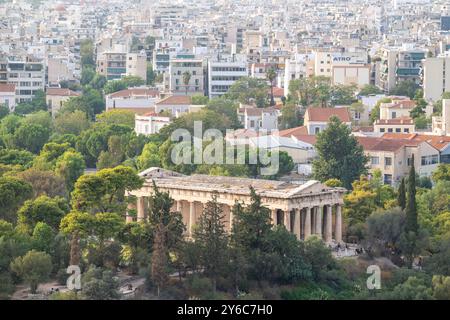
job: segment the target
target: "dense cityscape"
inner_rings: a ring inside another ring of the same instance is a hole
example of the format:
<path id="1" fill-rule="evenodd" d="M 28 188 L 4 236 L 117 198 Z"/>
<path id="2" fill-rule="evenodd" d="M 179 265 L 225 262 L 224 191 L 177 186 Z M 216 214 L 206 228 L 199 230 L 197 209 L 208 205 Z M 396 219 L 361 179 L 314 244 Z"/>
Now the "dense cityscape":
<path id="1" fill-rule="evenodd" d="M 446 0 L 129 0 L 0 0 L 0 300 L 450 300 L 450 2 Z"/>

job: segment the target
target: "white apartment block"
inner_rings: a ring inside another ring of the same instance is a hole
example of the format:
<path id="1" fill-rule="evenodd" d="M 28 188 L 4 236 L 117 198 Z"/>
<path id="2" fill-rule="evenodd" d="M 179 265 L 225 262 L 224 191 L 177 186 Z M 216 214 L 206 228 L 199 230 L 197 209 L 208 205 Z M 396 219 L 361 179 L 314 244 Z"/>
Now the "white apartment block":
<path id="1" fill-rule="evenodd" d="M 314 74 L 314 54 L 295 54 L 292 58 L 285 61 L 284 78 L 284 96 L 288 97 L 289 89 L 289 84 L 291 80 L 297 80 L 302 78 L 306 78 Z"/>
<path id="2" fill-rule="evenodd" d="M 450 92 L 450 55 L 445 56 L 441 56 L 433 58 L 427 58 L 424 62 L 424 77 L 423 81 L 424 99 L 428 101 L 435 101 L 439 100 L 444 92 Z"/>
<path id="3" fill-rule="evenodd" d="M 16 102 L 24 102 L 32 100 L 36 92 L 45 88 L 45 66 L 42 61 L 31 57 L 27 57 L 22 59 L 16 58 L 9 59 L 7 65 L 7 82 L 15 85 L 16 91 Z"/>
<path id="4" fill-rule="evenodd" d="M 225 94 L 234 83 L 241 78 L 248 76 L 247 63 L 243 56 L 237 58 L 233 56 L 232 58 L 227 61 L 208 61 L 208 95 L 210 99 L 221 96 L 221 95 Z"/>

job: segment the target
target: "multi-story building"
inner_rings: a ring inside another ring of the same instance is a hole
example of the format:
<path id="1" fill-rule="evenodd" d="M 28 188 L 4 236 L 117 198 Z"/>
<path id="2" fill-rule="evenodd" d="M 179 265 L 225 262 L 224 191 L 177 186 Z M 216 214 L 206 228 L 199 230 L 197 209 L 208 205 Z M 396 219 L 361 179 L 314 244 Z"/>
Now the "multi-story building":
<path id="1" fill-rule="evenodd" d="M 289 84 L 291 80 L 297 80 L 302 78 L 306 78 L 314 75 L 314 58 L 313 54 L 295 54 L 292 58 L 285 61 L 284 76 L 284 85 L 283 83 L 284 91 L 284 96 L 288 97 L 289 89 Z"/>
<path id="2" fill-rule="evenodd" d="M 450 54 L 432 58 L 426 58 L 424 62 L 424 76 L 423 81 L 424 99 L 428 101 L 435 101 L 439 100 L 444 92 L 450 92 Z"/>
<path id="3" fill-rule="evenodd" d="M 385 184 L 397 185 L 403 177 L 407 176 L 410 170 L 412 158 L 414 154 L 414 163 L 417 173 L 421 176 L 430 176 L 432 172 L 436 169 L 439 163 L 439 151 L 426 141 L 422 141 L 407 139 L 392 139 L 372 137 L 357 137 L 359 144 L 361 144 L 366 154 L 370 158 L 368 163 L 369 171 L 380 170 Z"/>
<path id="4" fill-rule="evenodd" d="M 204 94 L 205 90 L 205 86 L 204 63 L 203 59 L 198 59 L 193 55 L 177 55 L 177 57 L 170 60 L 169 69 L 169 75 L 167 80 L 169 85 L 169 91 L 175 95 L 180 95 L 184 94 L 189 95 Z M 185 83 L 187 79 L 190 81 Z M 188 78 L 185 75 L 189 74 Z"/>
<path id="5" fill-rule="evenodd" d="M 137 76 L 146 81 L 147 63 L 145 51 L 141 51 L 140 53 L 129 53 L 121 51 L 105 51 L 98 56 L 97 61 L 97 72 L 105 76 L 109 80 L 120 79 L 125 76 Z"/>
<path id="6" fill-rule="evenodd" d="M 45 88 L 45 81 L 46 77 L 45 66 L 42 60 L 29 56 L 23 58 L 15 57 L 11 57 L 8 59 L 7 70 L 7 82 L 15 85 L 16 91 L 16 102 L 24 102 L 32 100 L 36 92 Z"/>
<path id="7" fill-rule="evenodd" d="M 136 134 L 149 135 L 153 134 L 158 133 L 161 128 L 171 123 L 170 117 L 166 116 L 162 116 L 154 112 L 150 112 L 142 115 L 135 115 L 135 130 Z"/>
<path id="8" fill-rule="evenodd" d="M 426 49 L 418 49 L 405 45 L 403 47 L 387 48 L 383 48 L 382 53 L 381 60 L 379 64 L 379 78 L 377 82 L 377 85 L 386 92 L 390 92 L 394 88 L 403 81 L 410 80 L 414 82 L 419 86 L 422 82 L 422 60 L 426 57 L 427 51 Z"/>
<path id="9" fill-rule="evenodd" d="M 154 72 L 159 74 L 168 71 L 170 62 L 170 54 L 168 51 L 158 50 L 153 50 L 152 68 Z"/>
<path id="10" fill-rule="evenodd" d="M 274 130 L 278 129 L 278 121 L 279 113 L 276 109 L 272 108 L 259 108 L 251 106 L 241 106 L 237 111 L 239 120 L 243 125 L 245 129 L 249 129 L 258 131 L 261 130 Z"/>
<path id="11" fill-rule="evenodd" d="M 226 59 L 219 61 L 208 61 L 208 95 L 210 99 L 220 96 L 227 92 L 232 85 L 238 80 L 243 77 L 248 76 L 247 64 L 245 56 L 239 55 L 234 55 Z"/>
<path id="12" fill-rule="evenodd" d="M 80 94 L 69 89 L 65 88 L 48 88 L 46 92 L 46 100 L 48 108 L 51 112 L 52 116 L 55 117 L 59 110 L 63 107 L 64 103 L 70 99 L 70 98 L 79 96 Z"/>

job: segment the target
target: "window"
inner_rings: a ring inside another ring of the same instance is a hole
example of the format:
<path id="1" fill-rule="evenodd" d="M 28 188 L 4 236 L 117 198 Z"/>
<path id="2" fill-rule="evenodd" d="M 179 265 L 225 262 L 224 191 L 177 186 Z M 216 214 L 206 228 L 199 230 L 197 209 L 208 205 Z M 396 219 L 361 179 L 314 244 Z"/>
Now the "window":
<path id="1" fill-rule="evenodd" d="M 314 130 L 315 134 L 318 134 L 320 132 L 320 128 L 319 127 L 315 127 Z"/>
<path id="2" fill-rule="evenodd" d="M 409 133 L 409 128 L 404 128 L 404 130 L 402 130 L 406 133 Z"/>
<path id="3" fill-rule="evenodd" d="M 384 183 L 387 184 L 391 185 L 392 183 L 392 175 L 390 174 L 385 174 L 384 177 Z"/>
<path id="4" fill-rule="evenodd" d="M 392 164 L 392 158 L 390 157 L 385 157 L 385 166 L 391 166 Z"/>
<path id="5" fill-rule="evenodd" d="M 250 122 L 250 127 L 253 128 L 255 127 L 255 122 L 256 121 L 252 120 Z"/>
<path id="6" fill-rule="evenodd" d="M 385 132 L 385 128 L 380 128 L 380 132 L 384 133 Z"/>
<path id="7" fill-rule="evenodd" d="M 396 118 L 396 113 L 394 110 L 392 113 L 392 119 Z"/>
<path id="8" fill-rule="evenodd" d="M 438 155 L 430 155 L 428 156 L 422 156 L 421 159 L 421 165 L 424 166 L 428 165 L 437 164 L 438 162 Z"/>
<path id="9" fill-rule="evenodd" d="M 388 132 L 391 133 L 393 132 L 393 128 L 388 128 Z"/>
<path id="10" fill-rule="evenodd" d="M 400 133 L 401 132 L 401 128 L 397 128 L 396 127 L 395 132 Z"/>
<path id="11" fill-rule="evenodd" d="M 374 165 L 378 165 L 379 163 L 379 157 L 371 157 L 371 164 Z"/>

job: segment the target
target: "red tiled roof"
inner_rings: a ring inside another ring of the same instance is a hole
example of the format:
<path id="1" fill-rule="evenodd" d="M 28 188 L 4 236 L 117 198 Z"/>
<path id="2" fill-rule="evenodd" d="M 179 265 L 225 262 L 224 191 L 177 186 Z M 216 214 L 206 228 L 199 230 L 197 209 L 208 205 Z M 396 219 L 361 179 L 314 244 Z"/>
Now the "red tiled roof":
<path id="1" fill-rule="evenodd" d="M 355 137 L 362 146 L 365 151 L 386 151 L 391 152 L 396 151 L 405 146 L 416 146 L 422 142 L 420 141 L 414 141 L 406 139 L 388 139 L 372 137 Z"/>
<path id="2" fill-rule="evenodd" d="M 330 117 L 332 116 L 336 116 L 343 122 L 351 122 L 350 112 L 349 114 L 348 108 L 345 107 L 341 108 L 327 108 L 309 107 L 306 112 L 308 115 L 309 122 L 310 121 L 328 122 Z"/>
<path id="3" fill-rule="evenodd" d="M 15 85 L 13 84 L 0 84 L 0 92 L 15 92 Z"/>
<path id="4" fill-rule="evenodd" d="M 409 109 L 413 109 L 416 105 L 415 101 L 413 100 L 401 100 L 393 99 L 392 102 L 393 100 L 392 104 L 387 103 L 386 107 L 389 108 L 394 108 Z"/>
<path id="5" fill-rule="evenodd" d="M 68 96 L 70 97 L 75 96 L 79 96 L 80 94 L 67 88 L 47 88 L 46 95 L 55 96 Z"/>
<path id="6" fill-rule="evenodd" d="M 441 150 L 448 146 L 450 142 L 450 136 L 427 135 L 414 133 L 409 134 L 395 133 L 385 133 L 382 137 L 385 139 L 406 139 L 414 141 L 424 141 L 428 143 L 435 148 L 439 150 Z"/>
<path id="7" fill-rule="evenodd" d="M 274 97 L 283 97 L 284 95 L 284 90 L 283 88 L 275 87 L 273 89 L 273 93 Z"/>
<path id="8" fill-rule="evenodd" d="M 313 145 L 315 144 L 317 140 L 317 136 L 315 135 L 309 135 L 307 134 L 303 135 L 297 134 L 299 135 L 294 135 L 295 138 L 300 141 L 308 143 Z"/>
<path id="9" fill-rule="evenodd" d="M 158 105 L 190 105 L 191 103 L 191 98 L 190 96 L 182 95 L 172 95 L 156 103 Z"/>
<path id="10" fill-rule="evenodd" d="M 308 131 L 306 127 L 304 126 L 300 126 L 298 127 L 292 128 L 279 131 L 278 135 L 284 137 L 288 137 L 292 135 L 296 136 L 297 135 L 308 135 Z"/>
<path id="11" fill-rule="evenodd" d="M 109 95 L 110 97 L 115 98 L 125 97 L 134 96 L 142 96 L 155 97 L 159 97 L 159 91 L 154 89 L 142 88 L 129 88 L 131 89 L 126 89 L 115 92 Z"/>

